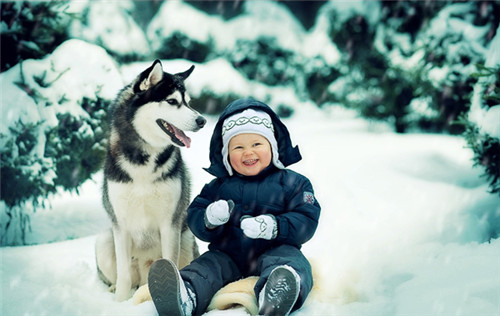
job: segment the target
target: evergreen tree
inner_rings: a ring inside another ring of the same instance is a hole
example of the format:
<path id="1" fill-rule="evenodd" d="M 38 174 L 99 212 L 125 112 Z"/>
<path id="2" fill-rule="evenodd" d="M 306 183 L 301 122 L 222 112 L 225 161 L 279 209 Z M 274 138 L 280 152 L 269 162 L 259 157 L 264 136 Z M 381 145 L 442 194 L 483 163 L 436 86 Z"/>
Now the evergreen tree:
<path id="1" fill-rule="evenodd" d="M 464 135 L 469 147 L 473 150 L 474 154 L 473 160 L 475 166 L 480 166 L 484 168 L 484 172 L 483 176 L 488 180 L 491 193 L 500 194 L 500 135 L 492 135 L 481 126 L 476 123 L 472 122 L 464 117 L 461 121 L 466 127 Z M 480 80 L 479 83 L 482 87 L 481 99 L 480 101 L 485 112 L 489 111 L 494 107 L 500 107 L 500 66 L 494 67 L 486 67 L 482 65 L 477 65 L 479 71 L 473 77 L 483 78 L 488 80 Z M 500 124 L 498 121 L 493 123 Z"/>
<path id="2" fill-rule="evenodd" d="M 73 16 L 65 12 L 67 5 L 67 1 L 42 1 L 38 2 L 32 1 L 2 1 L 0 5 L 0 12 L 2 24 L 2 29 L 0 37 L 1 45 L 1 71 L 7 70 L 22 60 L 34 58 L 40 58 L 51 52 L 60 44 L 68 38 L 67 29 L 70 22 Z"/>

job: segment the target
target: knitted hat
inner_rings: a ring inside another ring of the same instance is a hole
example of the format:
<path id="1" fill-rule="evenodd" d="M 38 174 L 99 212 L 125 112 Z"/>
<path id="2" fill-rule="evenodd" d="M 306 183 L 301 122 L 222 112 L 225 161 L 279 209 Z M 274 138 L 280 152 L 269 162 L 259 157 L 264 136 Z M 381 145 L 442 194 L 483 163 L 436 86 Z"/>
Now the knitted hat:
<path id="1" fill-rule="evenodd" d="M 222 151 L 223 163 L 230 176 L 234 175 L 228 159 L 228 148 L 231 138 L 240 134 L 247 133 L 251 133 L 258 134 L 266 138 L 270 143 L 272 151 L 272 161 L 275 166 L 280 169 L 285 169 L 284 165 L 279 160 L 278 145 L 274 133 L 274 128 L 270 116 L 266 113 L 261 111 L 257 111 L 253 109 L 248 109 L 233 115 L 224 120 L 222 128 L 222 136 L 223 144 Z"/>

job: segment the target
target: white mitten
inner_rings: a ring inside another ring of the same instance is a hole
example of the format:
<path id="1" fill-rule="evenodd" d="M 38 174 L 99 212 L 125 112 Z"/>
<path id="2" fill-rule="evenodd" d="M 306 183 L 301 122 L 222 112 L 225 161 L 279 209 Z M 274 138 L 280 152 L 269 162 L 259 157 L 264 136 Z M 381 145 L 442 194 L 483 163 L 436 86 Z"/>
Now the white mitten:
<path id="1" fill-rule="evenodd" d="M 246 236 L 253 239 L 263 239 L 270 240 L 276 238 L 277 234 L 277 222 L 274 216 L 270 215 L 260 215 L 256 217 L 243 216 L 241 220 L 240 226 Z"/>
<path id="2" fill-rule="evenodd" d="M 207 228 L 212 229 L 228 222 L 231 212 L 234 207 L 234 202 L 231 200 L 226 201 L 224 200 L 219 200 L 212 203 L 207 207 L 205 214 L 205 224 Z"/>

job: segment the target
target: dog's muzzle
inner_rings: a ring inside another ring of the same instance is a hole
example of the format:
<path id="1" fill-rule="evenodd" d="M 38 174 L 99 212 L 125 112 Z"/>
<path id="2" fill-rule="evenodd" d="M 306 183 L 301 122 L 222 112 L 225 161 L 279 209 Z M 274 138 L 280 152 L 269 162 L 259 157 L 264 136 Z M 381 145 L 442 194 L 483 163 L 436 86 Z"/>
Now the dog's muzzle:
<path id="1" fill-rule="evenodd" d="M 207 121 L 206 120 L 203 116 L 198 116 L 195 121 L 199 129 L 203 128 L 205 125 Z"/>

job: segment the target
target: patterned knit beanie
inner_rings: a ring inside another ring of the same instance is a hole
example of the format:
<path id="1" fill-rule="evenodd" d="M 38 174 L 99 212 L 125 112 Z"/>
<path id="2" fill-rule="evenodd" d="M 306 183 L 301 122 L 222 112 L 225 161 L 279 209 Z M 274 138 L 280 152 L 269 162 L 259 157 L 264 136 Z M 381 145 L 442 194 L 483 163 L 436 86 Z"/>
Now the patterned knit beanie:
<path id="1" fill-rule="evenodd" d="M 279 160 L 278 145 L 274 133 L 274 128 L 270 116 L 266 113 L 261 111 L 257 111 L 253 109 L 248 109 L 233 115 L 224 120 L 222 128 L 222 136 L 223 144 L 222 151 L 223 163 L 230 176 L 234 174 L 228 158 L 228 148 L 231 138 L 240 134 L 247 133 L 251 133 L 258 134 L 264 137 L 269 141 L 272 151 L 272 161 L 275 166 L 280 169 L 285 169 L 284 165 Z"/>

